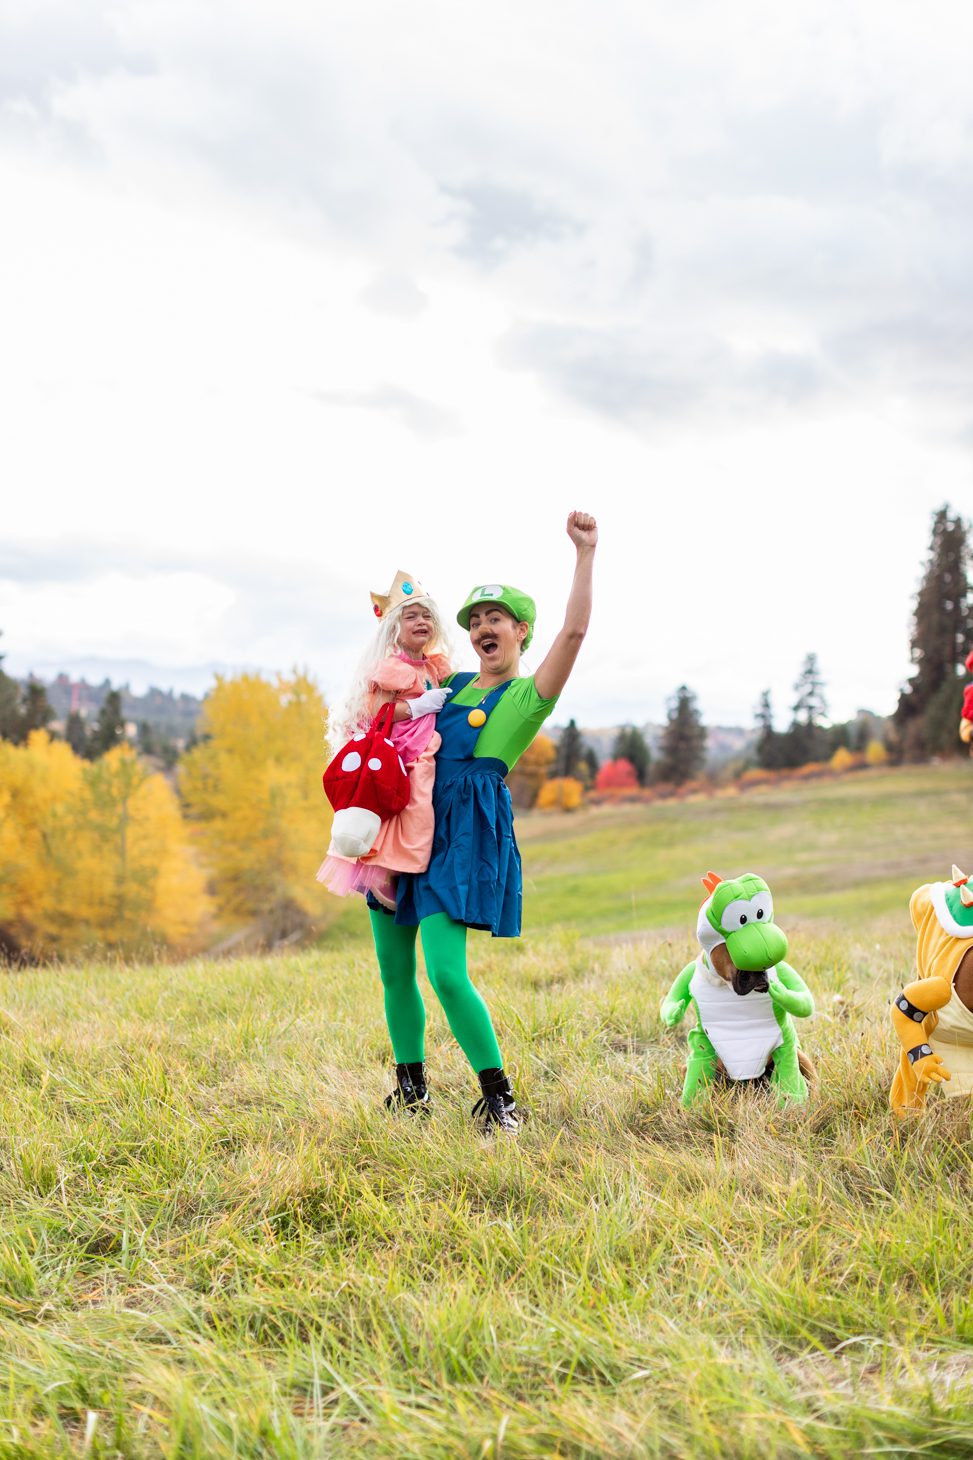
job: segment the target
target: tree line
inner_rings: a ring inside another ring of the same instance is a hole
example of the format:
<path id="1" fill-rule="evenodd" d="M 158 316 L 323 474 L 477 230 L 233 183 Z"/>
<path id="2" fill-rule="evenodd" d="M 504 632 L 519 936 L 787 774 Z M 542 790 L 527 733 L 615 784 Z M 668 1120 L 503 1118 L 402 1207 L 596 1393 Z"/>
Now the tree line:
<path id="1" fill-rule="evenodd" d="M 208 946 L 215 936 L 244 931 L 268 945 L 327 922 L 335 903 L 313 877 L 330 839 L 330 811 L 321 789 L 326 711 L 322 696 L 309 677 L 243 675 L 218 681 L 204 703 L 196 744 L 183 755 L 174 778 L 165 775 L 118 737 L 96 757 L 86 757 L 41 725 L 0 740 L 0 950 L 9 957 L 31 959 L 78 955 L 101 947 L 133 954 Z"/>
<path id="2" fill-rule="evenodd" d="M 44 684 L 31 677 L 23 686 L 6 674 L 2 667 L 4 655 L 0 655 L 0 739 L 22 746 L 34 730 L 50 730 L 57 716 Z M 96 760 L 127 740 L 128 736 L 121 692 L 108 686 L 94 721 L 90 722 L 80 710 L 72 709 L 67 713 L 63 728 L 63 738 L 80 757 L 87 760 Z M 180 744 L 150 721 L 143 719 L 137 725 L 136 746 L 140 752 L 159 761 L 166 769 L 171 769 L 179 759 Z M 187 747 L 192 745 L 194 737 L 190 735 Z"/>
<path id="3" fill-rule="evenodd" d="M 67 723 L 63 740 L 51 735 L 52 712 L 41 684 L 18 685 L 0 669 L 0 950 L 16 956 L 70 955 L 100 946 L 129 952 L 205 945 L 215 932 L 252 927 L 269 943 L 325 923 L 336 906 L 312 876 L 330 837 L 330 811 L 320 788 L 327 711 L 319 690 L 307 676 L 218 678 L 202 709 L 195 739 L 168 776 L 126 740 L 120 693 L 107 694 L 94 725 Z M 945 507 L 934 515 L 929 554 L 915 603 L 910 642 L 914 668 L 888 723 L 867 716 L 845 725 L 829 724 L 824 682 L 815 654 L 807 654 L 798 676 L 789 729 L 775 731 L 768 691 L 759 699 L 751 763 L 766 771 L 878 748 L 900 760 L 959 751 L 957 733 L 963 686 L 963 659 L 973 637 L 968 528 Z M 518 805 L 577 806 L 587 788 L 607 791 L 692 783 L 704 769 L 707 734 L 694 693 L 685 683 L 674 691 L 655 755 L 635 725 L 621 727 L 603 764 L 572 720 L 557 742 L 539 735 L 509 779 Z"/>
<path id="4" fill-rule="evenodd" d="M 865 711 L 843 724 L 830 721 L 823 674 L 816 653 L 807 652 L 794 685 L 794 697 L 788 728 L 777 731 L 769 689 L 762 692 L 756 710 L 751 750 L 732 769 L 739 775 L 752 768 L 768 772 L 786 771 L 816 763 L 873 764 L 963 753 L 957 734 L 964 681 L 963 662 L 973 640 L 969 527 L 945 505 L 933 515 L 929 549 L 915 603 L 910 635 L 910 652 L 915 671 L 900 691 L 895 710 L 888 720 Z M 574 808 L 587 790 L 622 791 L 662 784 L 681 786 L 700 777 L 706 766 L 707 734 L 694 692 L 681 684 L 668 703 L 666 720 L 655 759 L 642 731 L 632 724 L 621 728 L 603 765 L 572 719 L 555 746 L 540 736 L 514 773 L 513 787 L 520 804 Z"/>

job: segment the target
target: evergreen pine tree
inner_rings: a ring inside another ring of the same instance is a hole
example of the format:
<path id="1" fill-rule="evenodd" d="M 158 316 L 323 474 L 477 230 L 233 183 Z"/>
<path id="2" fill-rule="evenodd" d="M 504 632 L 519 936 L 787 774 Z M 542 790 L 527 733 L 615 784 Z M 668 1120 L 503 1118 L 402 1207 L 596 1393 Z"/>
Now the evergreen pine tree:
<path id="1" fill-rule="evenodd" d="M 75 754 L 81 757 L 87 757 L 87 744 L 88 740 L 87 729 L 84 718 L 78 710 L 71 710 L 68 715 L 65 727 L 65 739 Z"/>
<path id="2" fill-rule="evenodd" d="M 893 718 L 905 757 L 918 760 L 931 752 L 956 748 L 955 729 L 962 690 L 960 671 L 973 634 L 973 603 L 970 586 L 970 548 L 967 525 L 959 515 L 952 516 L 946 504 L 933 515 L 929 555 L 915 604 L 910 645 L 915 671 L 900 694 Z"/>
<path id="3" fill-rule="evenodd" d="M 823 680 L 815 653 L 807 653 L 794 689 L 796 697 L 792 710 L 792 722 L 787 736 L 785 763 L 796 766 L 820 759 L 826 754 L 828 737 L 823 727 L 828 713 Z"/>
<path id="4" fill-rule="evenodd" d="M 767 770 L 779 769 L 783 763 L 782 738 L 774 729 L 770 692 L 769 689 L 763 692 L 755 714 L 757 733 L 755 752 L 758 767 Z"/>
<path id="5" fill-rule="evenodd" d="M 669 702 L 667 709 L 667 723 L 662 734 L 657 774 L 660 780 L 678 785 L 697 776 L 704 766 L 706 754 L 706 730 L 702 723 L 694 693 L 682 684 Z"/>
<path id="6" fill-rule="evenodd" d="M 54 718 L 54 711 L 49 702 L 44 685 L 38 681 L 32 679 L 27 684 L 22 695 L 20 709 L 20 741 L 25 741 L 30 732 L 36 730 L 45 730 Z"/>
<path id="7" fill-rule="evenodd" d="M 580 777 L 579 773 L 585 765 L 585 743 L 573 717 L 562 733 L 558 742 L 555 766 L 555 774 L 559 777 Z"/>
<path id="8" fill-rule="evenodd" d="M 963 753 L 964 747 L 958 736 L 957 731 L 961 715 L 964 681 L 959 675 L 953 674 L 944 680 L 927 705 L 921 721 L 926 754 L 937 755 Z"/>
<path id="9" fill-rule="evenodd" d="M 794 687 L 797 698 L 792 708 L 793 722 L 811 727 L 820 728 L 827 717 L 828 709 L 824 691 L 824 683 L 815 653 L 807 653 L 799 677 Z"/>
<path id="10" fill-rule="evenodd" d="M 124 741 L 125 727 L 121 709 L 121 695 L 119 691 L 109 690 L 100 708 L 96 724 L 89 739 L 88 752 L 89 758 L 96 759 Z"/>
<path id="11" fill-rule="evenodd" d="M 643 786 L 647 783 L 650 763 L 650 752 L 642 732 L 634 726 L 630 725 L 622 728 L 617 734 L 612 751 L 612 759 L 627 759 L 635 769 L 639 785 Z"/>
<path id="12" fill-rule="evenodd" d="M 17 681 L 8 676 L 2 668 L 3 655 L 0 655 L 0 739 L 15 741 L 19 738 L 20 714 L 20 690 Z"/>
<path id="13" fill-rule="evenodd" d="M 153 756 L 159 754 L 159 743 L 152 725 L 148 720 L 139 721 L 137 743 L 139 751 L 145 756 Z"/>

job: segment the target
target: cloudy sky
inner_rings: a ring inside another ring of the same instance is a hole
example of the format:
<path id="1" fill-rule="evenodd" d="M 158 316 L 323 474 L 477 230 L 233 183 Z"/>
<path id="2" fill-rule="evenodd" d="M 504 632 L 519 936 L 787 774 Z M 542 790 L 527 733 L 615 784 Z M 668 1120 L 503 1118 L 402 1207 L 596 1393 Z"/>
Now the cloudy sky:
<path id="1" fill-rule="evenodd" d="M 563 523 L 572 506 L 594 511 L 601 525 L 595 621 L 560 711 L 590 725 L 661 719 L 674 686 L 688 681 L 710 723 L 746 723 L 766 686 L 783 724 L 804 653 L 818 653 L 835 719 L 866 706 L 889 712 L 908 666 L 908 623 L 934 509 L 945 502 L 973 517 L 973 8 L 953 3 L 661 0 L 317 3 L 273 0 L 0 0 L 0 401 L 0 645 L 11 673 L 71 668 L 198 690 L 217 668 L 309 669 L 334 698 L 372 628 L 368 595 L 405 567 L 454 609 L 474 582 L 500 578 L 532 590 L 540 604 L 534 667 L 558 626 L 573 562 Z"/>

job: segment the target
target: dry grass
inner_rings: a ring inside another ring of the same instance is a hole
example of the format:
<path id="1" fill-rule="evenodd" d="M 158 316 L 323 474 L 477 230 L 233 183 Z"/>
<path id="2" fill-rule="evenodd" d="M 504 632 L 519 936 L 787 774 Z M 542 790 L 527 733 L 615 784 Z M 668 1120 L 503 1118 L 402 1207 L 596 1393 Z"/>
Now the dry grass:
<path id="1" fill-rule="evenodd" d="M 437 1012 L 430 1021 L 428 1059 L 437 1108 L 425 1124 L 387 1118 L 380 1104 L 390 1074 L 377 975 L 363 943 L 276 959 L 19 972 L 6 979 L 0 1023 L 0 1091 L 4 1152 L 0 1189 L 0 1455 L 529 1457 L 730 1456 L 973 1455 L 973 1300 L 970 1289 L 971 1131 L 969 1103 L 939 1101 L 926 1118 L 900 1127 L 886 1109 L 892 1062 L 886 1002 L 907 974 L 912 952 L 905 906 L 878 940 L 865 897 L 861 926 L 840 935 L 807 919 L 792 934 L 791 960 L 817 994 L 819 1013 L 801 1029 L 821 1080 L 807 1109 L 782 1112 L 758 1094 L 720 1095 L 687 1116 L 677 1106 L 684 1035 L 660 1029 L 659 996 L 691 951 L 687 934 L 589 942 L 573 931 L 535 933 L 517 945 L 475 940 L 475 963 L 530 1119 L 519 1141 L 482 1142 L 468 1127 L 473 1083 Z"/>

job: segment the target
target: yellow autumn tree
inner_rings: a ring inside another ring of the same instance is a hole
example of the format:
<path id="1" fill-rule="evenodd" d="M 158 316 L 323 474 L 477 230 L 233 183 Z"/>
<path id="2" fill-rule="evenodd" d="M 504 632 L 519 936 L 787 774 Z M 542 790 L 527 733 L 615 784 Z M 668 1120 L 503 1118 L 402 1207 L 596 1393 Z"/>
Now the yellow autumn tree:
<path id="1" fill-rule="evenodd" d="M 574 777 L 558 777 L 545 782 L 541 789 L 536 805 L 538 810 L 561 810 L 566 812 L 575 811 L 583 802 L 584 788 L 582 782 Z"/>
<path id="2" fill-rule="evenodd" d="M 331 812 L 322 788 L 326 707 L 318 689 L 306 675 L 279 676 L 272 682 L 251 673 L 220 678 L 204 703 L 199 729 L 202 739 L 181 761 L 180 784 L 188 812 L 196 821 L 220 910 L 226 917 L 258 920 L 266 937 L 274 940 L 327 917 L 331 900 L 314 875 L 330 840 Z"/>
<path id="3" fill-rule="evenodd" d="M 175 794 L 162 775 L 150 773 L 129 747 L 122 745 L 85 767 L 87 835 L 79 840 L 88 855 L 75 870 L 81 886 L 81 906 L 92 908 L 100 942 L 129 949 L 146 943 L 184 944 L 205 919 L 208 909 L 204 873 L 197 863 Z"/>
<path id="4" fill-rule="evenodd" d="M 22 746 L 0 741 L 0 925 L 5 931 L 5 941 L 12 950 L 53 951 L 64 947 L 63 875 L 84 789 L 82 763 L 66 743 L 52 741 L 47 732 L 37 731 Z"/>
<path id="5" fill-rule="evenodd" d="M 197 865 L 176 796 L 163 777 L 148 771 L 128 746 L 118 746 L 93 764 L 81 761 L 67 745 L 37 730 L 23 746 L 0 745 L 0 923 L 7 947 L 40 956 L 102 947 L 127 951 L 191 945 L 208 914 L 204 875 Z"/>
<path id="6" fill-rule="evenodd" d="M 877 739 L 873 739 L 868 742 L 864 753 L 865 763 L 870 767 L 875 767 L 887 764 L 889 759 L 889 754 L 883 742 Z"/>

